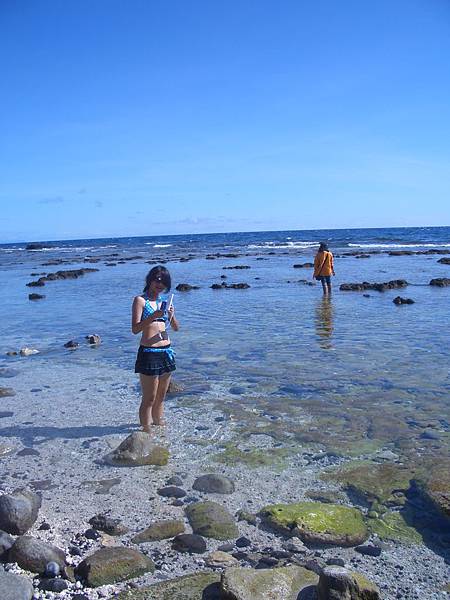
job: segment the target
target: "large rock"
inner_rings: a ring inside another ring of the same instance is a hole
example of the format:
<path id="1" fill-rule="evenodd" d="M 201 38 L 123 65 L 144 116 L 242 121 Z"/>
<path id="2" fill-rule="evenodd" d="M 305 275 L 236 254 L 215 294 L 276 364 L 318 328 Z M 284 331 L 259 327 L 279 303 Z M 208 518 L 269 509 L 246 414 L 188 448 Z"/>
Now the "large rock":
<path id="1" fill-rule="evenodd" d="M 15 544 L 15 539 L 7 533 L 3 531 L 0 530 L 0 560 L 2 560 L 11 547 Z"/>
<path id="2" fill-rule="evenodd" d="M 380 600 L 380 592 L 376 585 L 371 582 L 359 573 L 350 571 L 343 567 L 335 566 L 329 566 L 322 571 L 317 589 L 318 595 L 318 600 Z"/>
<path id="3" fill-rule="evenodd" d="M 414 482 L 418 488 L 441 514 L 449 519 L 450 519 L 450 461 L 447 462 L 434 468 L 426 479 L 418 480 Z"/>
<path id="4" fill-rule="evenodd" d="M 153 562 L 145 555 L 137 551 L 130 548 L 120 547 L 109 547 L 100 549 L 84 559 L 78 566 L 74 572 L 80 577 L 91 587 L 96 587 L 114 583 L 138 577 L 148 572 L 153 572 L 155 567 Z"/>
<path id="5" fill-rule="evenodd" d="M 115 466 L 132 466 L 153 465 L 162 466 L 167 464 L 169 457 L 169 452 L 167 448 L 161 446 L 155 445 L 151 436 L 147 432 L 140 431 L 134 432 L 129 436 L 114 450 L 105 457 L 106 462 Z"/>
<path id="6" fill-rule="evenodd" d="M 194 532 L 205 537 L 223 540 L 234 538 L 238 536 L 238 529 L 231 514 L 222 506 L 212 501 L 193 503 L 186 508 L 186 514 Z"/>
<path id="7" fill-rule="evenodd" d="M 134 536 L 131 541 L 136 544 L 157 541 L 172 538 L 185 531 L 185 527 L 183 521 L 179 520 L 167 520 L 153 523 L 146 529 Z"/>
<path id="8" fill-rule="evenodd" d="M 339 505 L 310 502 L 300 502 L 302 503 L 269 505 L 261 510 L 260 514 L 264 522 L 271 527 L 290 537 L 295 536 L 307 543 L 314 543 L 347 546 L 353 546 L 361 543 L 367 539 L 368 535 L 367 529 L 361 513 L 358 509 Z"/>
<path id="9" fill-rule="evenodd" d="M 137 590 L 132 590 L 120 594 L 117 600 L 219 600 L 223 597 L 220 592 L 220 575 L 215 573 L 205 572 L 201 572 L 165 581 Z"/>
<path id="10" fill-rule="evenodd" d="M 450 279 L 448 278 L 435 278 L 431 280 L 429 285 L 431 286 L 440 287 L 445 287 L 450 286 Z"/>
<path id="11" fill-rule="evenodd" d="M 20 536 L 9 551 L 9 562 L 16 562 L 22 568 L 29 571 L 37 573 L 44 573 L 46 566 L 49 562 L 54 562 L 58 564 L 61 570 L 65 567 L 65 556 L 64 552 L 55 546 L 30 536 Z"/>
<path id="12" fill-rule="evenodd" d="M 41 497 L 28 488 L 16 489 L 12 494 L 4 495 L 0 497 L 0 529 L 15 535 L 21 535 L 28 531 L 35 522 L 37 518 L 39 509 L 41 505 Z"/>
<path id="13" fill-rule="evenodd" d="M 233 481 L 226 476 L 215 474 L 206 474 L 199 477 L 193 482 L 193 490 L 209 493 L 230 494 L 234 492 L 235 488 Z"/>
<path id="14" fill-rule="evenodd" d="M 33 586 L 30 581 L 21 576 L 16 575 L 12 573 L 0 571 L 0 596 L 1 600 L 31 600 L 34 592 Z"/>
<path id="15" fill-rule="evenodd" d="M 178 552 L 195 553 L 200 554 L 206 552 L 207 548 L 206 542 L 202 536 L 195 534 L 180 534 L 175 537 L 172 544 L 172 548 Z"/>
<path id="16" fill-rule="evenodd" d="M 295 566 L 268 569 L 232 568 L 226 570 L 222 576 L 221 584 L 222 592 L 227 599 L 232 600 L 297 600 L 300 592 L 306 588 L 314 588 L 318 581 L 318 576 L 310 570 Z"/>

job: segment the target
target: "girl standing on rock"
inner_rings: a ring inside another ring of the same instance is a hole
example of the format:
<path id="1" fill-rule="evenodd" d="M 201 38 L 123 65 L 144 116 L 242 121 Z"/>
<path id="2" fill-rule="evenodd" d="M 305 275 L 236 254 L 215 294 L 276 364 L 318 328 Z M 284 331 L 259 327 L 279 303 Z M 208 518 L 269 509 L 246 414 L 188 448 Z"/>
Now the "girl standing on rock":
<path id="1" fill-rule="evenodd" d="M 314 272 L 313 277 L 317 280 L 321 281 L 324 295 L 330 295 L 332 290 L 331 277 L 335 275 L 333 254 L 330 252 L 326 243 L 321 243 L 320 245 L 314 261 Z"/>
<path id="2" fill-rule="evenodd" d="M 169 271 L 164 266 L 156 266 L 147 274 L 143 294 L 134 298 L 132 309 L 132 334 L 142 333 L 135 368 L 135 373 L 139 373 L 142 393 L 142 399 L 139 411 L 140 423 L 144 431 L 149 433 L 152 425 L 164 425 L 163 415 L 164 409 L 163 403 L 169 386 L 172 371 L 176 369 L 174 356 L 167 330 L 169 326 L 176 332 L 179 328 L 179 324 L 176 318 L 173 305 L 166 306 L 160 295 L 169 292 L 171 288 L 171 279 Z"/>

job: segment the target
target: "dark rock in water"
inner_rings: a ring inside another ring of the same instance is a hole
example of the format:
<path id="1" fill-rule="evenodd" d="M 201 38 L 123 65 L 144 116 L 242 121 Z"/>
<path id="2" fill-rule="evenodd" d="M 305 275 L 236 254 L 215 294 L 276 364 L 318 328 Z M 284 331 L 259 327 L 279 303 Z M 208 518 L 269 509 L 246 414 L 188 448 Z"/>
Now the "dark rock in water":
<path id="1" fill-rule="evenodd" d="M 293 268 L 313 268 L 315 264 L 308 262 L 305 263 L 299 264 L 295 264 L 294 263 Z"/>
<path id="2" fill-rule="evenodd" d="M 35 250 L 39 250 L 51 248 L 52 246 L 41 243 L 30 243 L 28 244 L 27 244 L 25 249 L 30 251 Z"/>
<path id="3" fill-rule="evenodd" d="M 180 292 L 195 290 L 200 288 L 198 286 L 194 286 L 186 283 L 181 283 L 176 286 L 176 291 L 182 291 Z"/>
<path id="4" fill-rule="evenodd" d="M 432 440 L 440 440 L 441 438 L 440 434 L 432 429 L 426 429 L 421 433 L 420 437 L 421 439 Z"/>
<path id="5" fill-rule="evenodd" d="M 33 596 L 34 592 L 32 583 L 25 578 L 26 577 L 19 576 L 9 572 L 0 571 L 0 596 L 1 600 L 31 600 Z"/>
<path id="6" fill-rule="evenodd" d="M 234 386 L 229 389 L 229 393 L 233 394 L 234 395 L 241 395 L 245 393 L 246 391 L 246 389 L 244 387 Z"/>
<path id="7" fill-rule="evenodd" d="M 5 397 L 12 397 L 16 395 L 15 391 L 11 388 L 0 387 L 0 398 Z"/>
<path id="8" fill-rule="evenodd" d="M 381 292 L 392 289 L 400 289 L 408 286 L 407 280 L 393 280 L 388 282 L 382 283 L 371 283 L 367 282 L 357 283 L 347 283 L 341 284 L 339 289 L 342 291 L 358 291 L 373 290 Z"/>
<path id="9" fill-rule="evenodd" d="M 251 540 L 244 536 L 242 536 L 237 539 L 235 543 L 235 546 L 239 548 L 243 548 L 246 547 L 251 546 Z"/>
<path id="10" fill-rule="evenodd" d="M 208 493 L 229 494 L 233 493 L 235 490 L 234 482 L 225 476 L 214 474 L 206 474 L 199 477 L 194 481 L 193 486 L 194 490 Z"/>
<path id="11" fill-rule="evenodd" d="M 128 532 L 128 528 L 122 524 L 121 520 L 109 517 L 105 515 L 99 514 L 90 519 L 89 522 L 94 529 L 107 533 L 108 535 L 115 536 L 122 535 Z"/>
<path id="12" fill-rule="evenodd" d="M 9 560 L 12 562 L 17 562 L 20 567 L 26 570 L 36 573 L 44 573 L 48 562 L 56 562 L 63 570 L 65 563 L 65 556 L 64 552 L 55 546 L 44 542 L 30 536 L 20 536 L 9 551 Z"/>
<path id="13" fill-rule="evenodd" d="M 75 340 L 71 340 L 67 342 L 64 345 L 65 348 L 74 349 L 78 347 L 80 345 Z"/>
<path id="14" fill-rule="evenodd" d="M 179 552 L 200 553 L 206 552 L 207 547 L 206 542 L 202 536 L 194 534 L 180 534 L 173 539 L 172 546 L 173 549 Z"/>
<path id="15" fill-rule="evenodd" d="M 224 282 L 220 283 L 222 284 L 213 284 L 211 285 L 211 289 L 217 290 L 222 289 L 246 289 L 250 288 L 250 285 L 246 283 L 241 283 L 227 284 Z"/>
<path id="16" fill-rule="evenodd" d="M 39 509 L 41 506 L 41 497 L 27 488 L 15 490 L 12 494 L 6 494 L 0 497 L 0 529 L 15 535 L 21 535 L 28 531 L 35 522 L 37 518 Z"/>
<path id="17" fill-rule="evenodd" d="M 50 524 L 44 521 L 38 528 L 39 531 L 49 531 L 51 528 Z"/>
<path id="18" fill-rule="evenodd" d="M 0 560 L 3 560 L 4 555 L 6 554 L 13 545 L 15 543 L 15 539 L 7 533 L 3 531 L 0 531 Z"/>
<path id="19" fill-rule="evenodd" d="M 442 258 L 437 261 L 437 262 L 442 264 L 449 265 L 450 265 L 450 258 Z"/>
<path id="20" fill-rule="evenodd" d="M 43 299 L 47 296 L 40 294 L 36 293 L 32 293 L 28 295 L 28 299 L 33 301 L 36 300 Z"/>
<path id="21" fill-rule="evenodd" d="M 183 481 L 182 478 L 177 475 L 175 475 L 171 477 L 166 481 L 166 485 L 180 486 L 183 485 Z"/>
<path id="22" fill-rule="evenodd" d="M 24 448 L 18 452 L 17 451 L 17 456 L 40 456 L 40 455 L 39 451 L 38 451 L 33 448 L 30 448 L 26 447 Z"/>
<path id="23" fill-rule="evenodd" d="M 248 269 L 252 268 L 250 266 L 242 265 L 237 265 L 235 266 L 224 266 L 223 269 L 226 270 L 236 269 L 239 270 L 246 269 Z"/>
<path id="24" fill-rule="evenodd" d="M 60 579 L 42 579 L 39 585 L 39 589 L 44 591 L 48 591 L 56 593 L 61 593 L 69 587 L 67 582 L 63 579 L 59 578 Z"/>
<path id="25" fill-rule="evenodd" d="M 366 545 L 355 546 L 355 551 L 363 555 L 372 556 L 372 557 L 376 557 L 380 556 L 381 552 L 382 551 L 380 547 L 368 544 Z"/>
<path id="26" fill-rule="evenodd" d="M 84 533 L 84 537 L 87 539 L 96 540 L 100 538 L 101 536 L 96 529 L 92 528 L 88 528 Z"/>
<path id="27" fill-rule="evenodd" d="M 380 600 L 381 596 L 377 586 L 368 580 L 362 575 L 337 566 L 329 566 L 325 568 L 320 576 L 319 583 L 317 587 L 318 600 L 324 600 L 346 598 L 354 600 Z"/>
<path id="28" fill-rule="evenodd" d="M 185 530 L 184 522 L 180 520 L 167 520 L 153 523 L 146 529 L 134 536 L 131 541 L 136 544 L 163 540 L 173 538 L 178 535 L 183 533 Z"/>
<path id="29" fill-rule="evenodd" d="M 100 269 L 92 268 L 85 268 L 81 269 L 58 271 L 55 273 L 49 273 L 45 276 L 41 277 L 36 281 L 25 284 L 29 287 L 37 287 L 44 286 L 46 282 L 56 280 L 75 279 L 87 273 L 96 272 Z"/>
<path id="30" fill-rule="evenodd" d="M 222 505 L 210 501 L 205 502 L 200 502 L 192 504 L 186 507 L 186 514 L 194 533 L 210 538 L 221 540 L 233 539 L 237 537 L 239 533 L 236 525 L 230 513 Z"/>
<path id="31" fill-rule="evenodd" d="M 143 554 L 130 548 L 122 547 L 107 547 L 99 550 L 87 557 L 79 564 L 75 570 L 76 575 L 82 579 L 91 587 L 97 587 L 131 579 L 154 571 L 154 563 L 147 557 Z"/>
<path id="32" fill-rule="evenodd" d="M 106 462 L 115 466 L 132 466 L 153 465 L 162 466 L 167 464 L 169 456 L 169 452 L 167 448 L 155 445 L 151 436 L 147 432 L 140 431 L 133 433 L 129 436 L 113 451 L 104 458 Z"/>
<path id="33" fill-rule="evenodd" d="M 94 345 L 100 345 L 101 343 L 101 339 L 99 335 L 97 334 L 90 334 L 85 337 L 89 344 Z"/>
<path id="34" fill-rule="evenodd" d="M 0 411 L 0 418 L 4 418 L 11 417 L 15 414 L 11 411 Z"/>
<path id="35" fill-rule="evenodd" d="M 0 378 L 12 378 L 18 375 L 20 373 L 17 370 L 8 368 L 0 368 Z"/>
<path id="36" fill-rule="evenodd" d="M 226 552 L 230 552 L 234 550 L 234 544 L 232 543 L 226 543 L 221 545 L 216 549 L 219 551 Z"/>
<path id="37" fill-rule="evenodd" d="M 331 557 L 326 560 L 327 567 L 328 566 L 338 566 L 343 567 L 345 566 L 345 562 L 344 559 L 337 557 Z"/>
<path id="38" fill-rule="evenodd" d="M 185 490 L 179 487 L 175 486 L 166 486 L 158 489 L 157 492 L 160 496 L 171 498 L 181 498 L 186 496 L 187 494 Z"/>
<path id="39" fill-rule="evenodd" d="M 415 301 L 409 298 L 405 298 L 398 296 L 395 299 L 394 297 L 393 303 L 397 305 L 410 304 L 414 304 L 415 302 Z"/>
<path id="40" fill-rule="evenodd" d="M 445 287 L 450 286 L 450 278 L 435 278 L 431 280 L 429 285 L 431 286 L 440 287 Z"/>

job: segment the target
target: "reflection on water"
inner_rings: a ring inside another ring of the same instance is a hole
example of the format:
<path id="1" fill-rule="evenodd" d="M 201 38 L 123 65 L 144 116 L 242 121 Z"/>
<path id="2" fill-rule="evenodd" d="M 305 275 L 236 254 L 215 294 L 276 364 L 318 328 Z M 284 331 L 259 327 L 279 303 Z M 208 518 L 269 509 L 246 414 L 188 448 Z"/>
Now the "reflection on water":
<path id="1" fill-rule="evenodd" d="M 331 297 L 324 297 L 317 301 L 315 309 L 315 328 L 317 340 L 321 348 L 326 349 L 332 349 L 332 339 L 334 328 L 334 309 Z"/>

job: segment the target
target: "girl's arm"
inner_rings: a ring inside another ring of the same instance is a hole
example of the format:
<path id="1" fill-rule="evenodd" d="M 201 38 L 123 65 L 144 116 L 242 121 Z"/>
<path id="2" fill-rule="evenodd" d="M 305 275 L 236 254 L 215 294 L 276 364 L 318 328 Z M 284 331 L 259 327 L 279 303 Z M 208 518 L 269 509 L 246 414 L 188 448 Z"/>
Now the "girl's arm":
<path id="1" fill-rule="evenodd" d="M 133 334 L 137 334 L 143 331 L 144 328 L 156 319 L 163 317 L 163 311 L 159 310 L 152 313 L 153 314 L 141 321 L 143 311 L 145 304 L 144 298 L 138 296 L 134 298 L 132 309 L 132 318 L 131 329 Z"/>
<path id="2" fill-rule="evenodd" d="M 174 331 L 179 331 L 179 323 L 175 316 L 174 308 L 172 307 L 171 307 L 168 312 L 169 320 L 170 325 Z"/>

